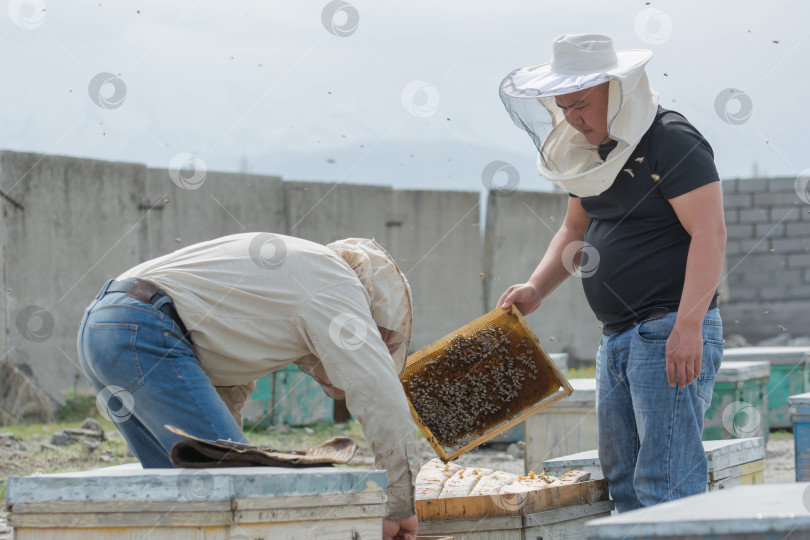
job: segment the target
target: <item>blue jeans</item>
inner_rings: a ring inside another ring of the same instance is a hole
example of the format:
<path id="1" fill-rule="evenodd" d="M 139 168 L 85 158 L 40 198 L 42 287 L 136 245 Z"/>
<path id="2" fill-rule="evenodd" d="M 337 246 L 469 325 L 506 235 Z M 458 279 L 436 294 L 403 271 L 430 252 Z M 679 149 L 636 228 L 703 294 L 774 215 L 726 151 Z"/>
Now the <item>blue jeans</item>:
<path id="1" fill-rule="evenodd" d="M 677 313 L 671 312 L 661 318 L 640 322 L 623 331 L 602 337 L 596 361 L 598 441 L 600 463 L 618 512 L 623 512 L 707 491 L 707 462 L 702 443 L 704 415 L 711 401 L 715 376 L 722 360 L 723 344 L 722 323 L 718 309 L 711 309 L 703 321 L 703 352 L 701 373 L 698 379 L 684 388 L 668 386 L 666 370 L 665 345 L 675 323 Z"/>
<path id="2" fill-rule="evenodd" d="M 192 435 L 209 440 L 228 439 L 246 443 L 243 433 L 198 362 L 192 345 L 172 319 L 152 306 L 120 292 L 106 292 L 108 282 L 88 308 L 80 324 L 78 339 L 78 353 L 82 369 L 98 395 L 97 404 L 117 426 L 144 468 L 166 468 L 172 466 L 169 457 L 171 446 L 181 439 L 164 428 L 166 424 L 175 426 Z"/>

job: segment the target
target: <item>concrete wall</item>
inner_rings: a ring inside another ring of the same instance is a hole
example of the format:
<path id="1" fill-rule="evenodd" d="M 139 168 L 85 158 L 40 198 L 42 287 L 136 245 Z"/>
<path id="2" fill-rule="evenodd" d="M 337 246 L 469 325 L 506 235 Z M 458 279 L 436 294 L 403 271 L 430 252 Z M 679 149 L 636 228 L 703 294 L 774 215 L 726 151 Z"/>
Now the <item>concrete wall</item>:
<path id="1" fill-rule="evenodd" d="M 62 391 L 86 384 L 79 370 L 75 344 L 76 332 L 82 313 L 104 282 L 138 263 L 194 243 L 228 234 L 261 230 L 292 234 L 323 243 L 346 237 L 374 237 L 387 246 L 411 279 L 417 304 L 413 346 L 419 348 L 481 315 L 483 308 L 481 247 L 477 193 L 396 192 L 389 187 L 305 182 L 283 182 L 280 178 L 210 172 L 192 183 L 174 182 L 167 171 L 138 165 L 0 151 L 0 186 L 3 210 L 0 240 L 2 276 L 0 343 L 4 357 L 26 368 L 53 399 L 62 401 Z M 448 273 L 457 264 L 461 269 Z"/>
<path id="2" fill-rule="evenodd" d="M 752 342 L 787 333 L 796 336 L 810 335 L 810 205 L 798 196 L 795 178 L 727 180 L 723 182 L 725 217 L 728 234 L 727 258 L 729 301 L 721 308 L 727 333 L 740 333 Z"/>
<path id="3" fill-rule="evenodd" d="M 483 269 L 481 235 L 479 220 L 479 194 L 466 192 L 414 191 L 394 191 L 392 219 L 389 224 L 390 243 L 388 249 L 408 278 L 413 293 L 414 311 L 414 324 L 411 348 L 413 352 L 443 337 L 486 312 L 483 299 Z"/>
<path id="4" fill-rule="evenodd" d="M 392 211 L 393 191 L 390 187 L 308 182 L 285 182 L 284 199 L 289 234 L 323 244 L 349 237 L 374 238 L 381 244 L 386 244 L 388 240 L 388 230 L 387 225 Z"/>
<path id="5" fill-rule="evenodd" d="M 147 174 L 147 206 L 151 207 L 150 216 L 147 220 L 150 252 L 152 256 L 162 255 L 198 242 L 230 234 L 257 231 L 263 231 L 283 233 L 287 231 L 284 196 L 285 190 L 281 178 L 216 172 L 207 172 L 204 179 L 198 184 L 188 184 L 196 189 L 185 189 L 172 181 L 166 169 L 148 169 Z"/>
<path id="6" fill-rule="evenodd" d="M 140 208 L 146 193 L 146 166 L 21 153 L 1 152 L 0 157 L 0 188 L 14 203 L 5 198 L 3 205 L 3 279 L 2 288 L 5 298 L 3 325 L 7 341 L 4 353 L 15 364 L 28 367 L 47 394 L 56 399 L 62 399 L 59 390 L 85 384 L 77 368 L 76 333 L 82 313 L 107 278 L 149 256 L 146 221 L 147 212 Z"/>
<path id="7" fill-rule="evenodd" d="M 559 228 L 565 215 L 568 201 L 568 194 L 516 192 L 508 195 L 489 195 L 488 200 L 485 245 L 486 303 L 492 309 L 501 295 L 511 285 L 525 282 L 540 261 L 553 236 Z M 550 295 L 535 312 L 527 316 L 528 322 L 548 352 L 568 352 L 575 359 L 594 359 L 601 335 L 600 325 L 587 304 L 579 277 L 571 276 Z"/>
<path id="8" fill-rule="evenodd" d="M 566 197 L 560 194 L 528 193 L 488 197 L 486 238 L 479 227 L 479 194 L 475 192 L 400 191 L 389 187 L 307 182 L 285 182 L 276 177 L 208 172 L 198 185 L 184 187 L 172 181 L 167 170 L 149 169 L 140 165 L 0 151 L 2 294 L 0 298 L 0 354 L 30 371 L 50 396 L 59 401 L 62 390 L 85 384 L 76 364 L 75 334 L 83 310 L 106 280 L 142 261 L 206 239 L 238 232 L 264 230 L 292 234 L 323 243 L 348 236 L 375 237 L 387 247 L 411 281 L 415 301 L 414 352 L 493 308 L 500 294 L 511 284 L 526 281 L 564 217 Z M 781 326 L 794 335 L 806 334 L 810 324 L 810 209 L 796 194 L 793 179 L 724 181 L 726 216 L 729 231 L 727 288 L 731 299 L 722 307 L 728 333 L 741 333 L 753 341 L 779 334 Z M 598 322 L 588 309 L 578 277 L 570 277 L 528 320 L 549 352 L 570 352 L 573 361 L 593 358 L 599 338 Z"/>

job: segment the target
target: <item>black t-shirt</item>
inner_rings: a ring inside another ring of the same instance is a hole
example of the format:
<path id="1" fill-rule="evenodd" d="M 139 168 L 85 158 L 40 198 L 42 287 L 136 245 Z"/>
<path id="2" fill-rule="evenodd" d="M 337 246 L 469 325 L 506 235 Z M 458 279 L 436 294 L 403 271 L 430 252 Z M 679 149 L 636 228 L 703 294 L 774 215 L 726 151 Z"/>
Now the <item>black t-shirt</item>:
<path id="1" fill-rule="evenodd" d="M 719 180 L 710 145 L 682 115 L 659 107 L 655 120 L 609 189 L 597 196 L 581 198 L 581 203 L 590 219 L 585 235 L 585 241 L 596 249 L 599 259 L 594 271 L 595 261 L 581 261 L 590 270 L 581 277 L 585 294 L 594 313 L 603 323 L 603 332 L 607 334 L 623 329 L 652 309 L 661 306 L 677 309 L 683 290 L 687 257 L 691 239 L 668 201 L 706 184 Z M 599 150 L 603 157 L 613 148 L 604 144 Z M 716 292 L 711 305 L 716 305 Z"/>

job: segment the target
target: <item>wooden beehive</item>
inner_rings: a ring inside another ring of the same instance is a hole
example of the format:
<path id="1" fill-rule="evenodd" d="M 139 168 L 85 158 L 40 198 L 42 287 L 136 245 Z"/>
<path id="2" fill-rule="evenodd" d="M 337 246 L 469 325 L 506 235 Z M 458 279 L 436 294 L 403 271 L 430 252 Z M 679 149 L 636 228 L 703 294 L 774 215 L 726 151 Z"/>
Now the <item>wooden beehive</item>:
<path id="1" fill-rule="evenodd" d="M 596 378 L 573 378 L 568 381 L 573 389 L 573 394 L 563 401 L 557 403 L 530 417 L 525 423 L 525 472 L 544 470 L 543 462 L 552 457 L 587 450 L 597 446 L 596 392 Z"/>
<path id="2" fill-rule="evenodd" d="M 810 538 L 810 513 L 807 508 L 806 498 L 810 483 L 786 483 L 780 484 L 746 485 L 699 494 L 591 521 L 586 526 L 586 535 L 579 538 L 607 540 L 626 540 L 630 539 L 647 540 L 682 540 L 687 539 L 738 540 L 803 539 Z"/>
<path id="3" fill-rule="evenodd" d="M 136 464 L 82 472 L 39 475 L 9 479 L 6 497 L 9 524 L 13 527 L 15 540 L 132 540 L 146 538 L 153 540 L 254 540 L 259 538 L 293 540 L 360 538 L 364 540 L 380 539 L 382 519 L 386 512 L 387 472 L 347 468 L 317 467 L 300 469 L 263 467 L 200 469 L 142 469 Z"/>
<path id="4" fill-rule="evenodd" d="M 508 310 L 497 308 L 408 357 L 402 381 L 412 414 L 419 428 L 442 460 L 450 461 L 507 430 L 536 412 L 571 394 L 573 389 L 515 306 Z"/>
<path id="5" fill-rule="evenodd" d="M 768 382 L 770 375 L 770 364 L 766 361 L 723 361 L 716 374 L 711 403 L 705 414 L 703 439 L 708 440 L 763 437 L 767 443 L 770 431 Z"/>
<path id="6" fill-rule="evenodd" d="M 767 361 L 770 365 L 770 375 L 767 386 L 769 421 L 770 429 L 779 428 L 792 428 L 788 400 L 789 396 L 795 395 L 810 391 L 810 347 L 797 347 L 776 346 L 772 347 L 742 347 L 723 350 L 723 365 L 730 361 L 747 362 Z"/>
<path id="7" fill-rule="evenodd" d="M 760 484 L 764 482 L 765 459 L 766 453 L 764 439 L 760 437 L 743 439 L 708 441 L 704 441 L 703 445 L 707 459 L 707 489 L 711 491 L 749 484 Z M 547 474 L 559 476 L 572 469 L 591 473 L 591 479 L 599 479 L 603 478 L 598 452 L 594 449 L 543 461 L 543 471 Z"/>
<path id="8" fill-rule="evenodd" d="M 804 393 L 789 397 L 790 414 L 793 423 L 794 443 L 795 476 L 797 482 L 806 482 L 810 481 L 810 393 Z"/>
<path id="9" fill-rule="evenodd" d="M 609 516 L 614 504 L 609 498 L 607 480 L 601 479 L 552 487 L 524 493 L 459 497 L 416 501 L 416 510 L 419 520 L 420 534 L 433 535 L 444 534 L 452 536 L 456 540 L 520 540 L 539 538 L 585 538 L 585 522 L 592 519 Z"/>

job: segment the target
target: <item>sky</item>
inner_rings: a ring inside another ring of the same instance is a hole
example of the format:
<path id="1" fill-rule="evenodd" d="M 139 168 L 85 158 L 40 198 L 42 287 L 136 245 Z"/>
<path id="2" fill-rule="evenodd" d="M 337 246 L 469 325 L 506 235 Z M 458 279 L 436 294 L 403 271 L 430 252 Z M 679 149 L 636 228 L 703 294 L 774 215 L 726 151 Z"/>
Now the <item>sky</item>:
<path id="1" fill-rule="evenodd" d="M 683 113 L 711 142 L 721 179 L 772 176 L 795 177 L 810 168 L 805 131 L 808 121 L 805 96 L 810 69 L 810 3 L 797 1 L 584 1 L 550 2 L 506 0 L 502 2 L 363 0 L 117 2 L 12 0 L 0 18 L 0 52 L 4 76 L 0 91 L 0 149 L 140 163 L 156 168 L 179 167 L 280 176 L 285 179 L 388 185 L 401 189 L 482 190 L 507 178 L 483 173 L 493 161 L 503 161 L 518 170 L 520 190 L 551 190 L 553 185 L 538 174 L 532 140 L 512 123 L 497 95 L 500 81 L 514 68 L 549 62 L 552 39 L 563 33 L 600 33 L 612 36 L 617 49 L 650 48 L 654 55 L 646 70 L 663 106 Z"/>

